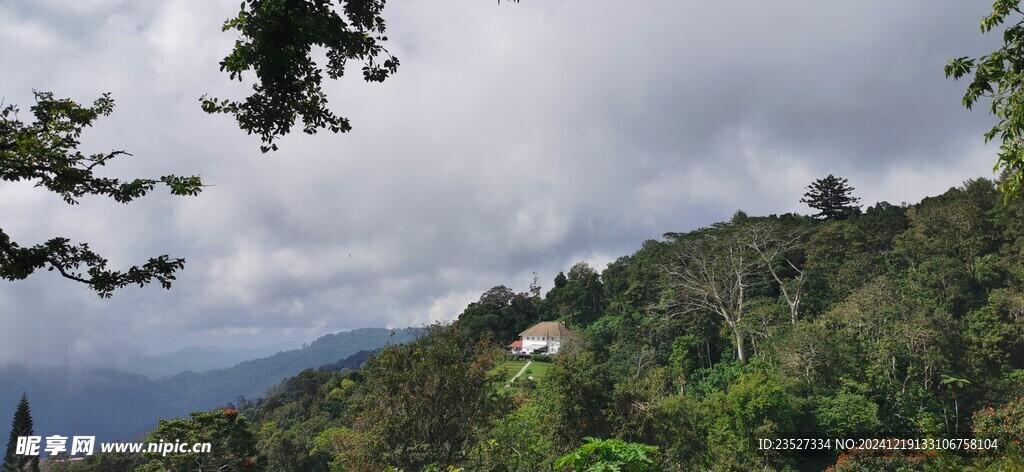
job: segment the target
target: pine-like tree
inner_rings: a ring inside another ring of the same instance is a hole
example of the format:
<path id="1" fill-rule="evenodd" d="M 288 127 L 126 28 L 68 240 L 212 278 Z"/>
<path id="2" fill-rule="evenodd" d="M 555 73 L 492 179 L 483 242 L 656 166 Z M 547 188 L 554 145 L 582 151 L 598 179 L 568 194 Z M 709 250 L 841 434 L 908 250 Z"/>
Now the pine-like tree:
<path id="1" fill-rule="evenodd" d="M 842 219 L 859 212 L 859 198 L 852 196 L 854 188 L 849 186 L 846 178 L 838 178 L 830 174 L 826 178 L 819 179 L 808 185 L 806 194 L 800 201 L 819 211 L 813 217 L 821 219 Z"/>
<path id="2" fill-rule="evenodd" d="M 27 394 L 23 393 L 15 413 L 12 425 L 12 428 L 3 464 L 3 472 L 39 472 L 39 456 L 34 456 L 16 455 L 16 449 L 17 441 L 18 437 L 33 436 L 33 424 Z"/>

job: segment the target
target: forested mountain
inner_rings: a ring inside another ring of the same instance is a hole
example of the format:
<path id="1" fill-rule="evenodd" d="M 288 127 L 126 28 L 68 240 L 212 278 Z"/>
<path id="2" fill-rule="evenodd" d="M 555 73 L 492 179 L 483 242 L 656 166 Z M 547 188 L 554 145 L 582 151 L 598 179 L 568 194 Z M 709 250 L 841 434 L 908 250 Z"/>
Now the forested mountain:
<path id="1" fill-rule="evenodd" d="M 121 359 L 115 359 L 103 367 L 144 375 L 151 378 L 158 378 L 167 377 L 187 371 L 199 372 L 208 370 L 225 368 L 233 366 L 241 362 L 271 356 L 279 352 L 296 349 L 301 346 L 297 343 L 279 343 L 271 345 L 249 348 L 224 349 L 212 346 L 190 346 L 171 352 L 154 355 L 136 355 Z"/>
<path id="2" fill-rule="evenodd" d="M 360 351 L 378 349 L 389 344 L 398 344 L 410 341 L 422 334 L 422 330 L 415 328 L 392 330 L 381 328 L 365 328 L 341 333 L 325 335 L 301 349 L 280 352 L 270 357 L 243 362 L 229 368 L 211 370 L 203 372 L 185 372 L 159 381 L 161 385 L 182 395 L 193 408 L 212 408 L 235 400 L 240 396 L 254 398 L 264 395 L 268 388 L 304 370 L 336 362 Z"/>
<path id="3" fill-rule="evenodd" d="M 185 415 L 191 410 L 216 408 L 237 401 L 240 396 L 255 398 L 266 395 L 268 388 L 306 369 L 324 366 L 329 369 L 358 367 L 364 362 L 370 350 L 377 350 L 389 344 L 408 342 L 423 333 L 419 328 L 392 330 L 382 328 L 369 328 L 325 335 L 301 349 L 286 351 L 264 358 L 243 362 L 229 368 L 196 373 L 188 372 L 167 378 L 154 380 L 141 375 L 109 369 L 100 369 L 0 367 L 0 405 L 16 405 L 21 392 L 27 392 L 32 401 L 36 430 L 45 434 L 93 434 L 104 440 L 131 440 L 151 429 L 159 418 L 169 418 Z"/>
<path id="4" fill-rule="evenodd" d="M 93 434 L 105 440 L 131 440 L 152 428 L 158 418 L 179 416 L 188 412 L 191 406 L 183 403 L 174 393 L 148 377 L 116 370 L 96 368 L 29 368 L 18 366 L 0 366 L 0 404 L 9 409 L 24 391 L 31 397 L 36 433 L 45 435 L 58 434 L 68 436 L 76 434 Z"/>
<path id="5" fill-rule="evenodd" d="M 947 470 L 967 467 L 1021 470 L 1024 402 L 1024 204 L 1003 199 L 991 181 L 978 179 L 912 205 L 874 204 L 862 212 L 854 206 L 819 219 L 792 214 L 755 217 L 739 212 L 729 221 L 692 231 L 668 233 L 597 271 L 582 263 L 559 275 L 543 297 L 536 287 L 523 294 L 498 286 L 467 307 L 455 324 L 434 326 L 427 337 L 374 354 L 361 372 L 308 371 L 286 382 L 265 401 L 243 405 L 240 421 L 252 421 L 255 449 L 238 452 L 260 470 L 443 470 L 449 466 L 472 470 L 583 470 L 594 463 L 629 470 L 823 470 Z M 561 320 L 579 334 L 556 357 L 544 379 L 509 389 L 491 368 L 502 359 L 500 348 L 521 329 L 541 320 Z M 758 441 L 789 438 L 997 439 L 1000 448 L 982 451 L 916 450 L 844 451 L 836 444 L 819 451 L 761 450 Z M 217 433 L 195 421 L 181 426 L 209 436 Z"/>

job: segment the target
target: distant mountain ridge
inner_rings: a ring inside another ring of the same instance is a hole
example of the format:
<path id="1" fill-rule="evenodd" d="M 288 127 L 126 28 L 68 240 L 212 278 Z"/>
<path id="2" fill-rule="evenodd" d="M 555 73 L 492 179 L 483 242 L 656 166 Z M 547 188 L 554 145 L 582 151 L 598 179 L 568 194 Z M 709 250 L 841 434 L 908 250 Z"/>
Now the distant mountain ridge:
<path id="1" fill-rule="evenodd" d="M 106 367 L 147 376 L 151 378 L 162 378 L 188 371 L 199 372 L 230 367 L 242 362 L 271 356 L 279 352 L 297 349 L 302 345 L 296 342 L 287 342 L 252 348 L 236 348 L 228 349 L 211 346 L 188 346 L 173 352 L 151 355 L 136 355 L 114 363 Z"/>
<path id="2" fill-rule="evenodd" d="M 106 368 L 31 368 L 14 365 L 0 366 L 0 421 L 8 421 L 22 392 L 27 392 L 30 398 L 36 433 L 43 435 L 95 435 L 99 441 L 132 440 L 156 426 L 156 419 L 186 415 L 189 411 L 215 408 L 234 401 L 240 396 L 254 398 L 264 395 L 270 387 L 309 368 L 350 368 L 361 365 L 370 354 L 388 345 L 408 342 L 423 334 L 424 329 L 412 328 L 393 330 L 382 328 L 366 328 L 341 333 L 325 335 L 301 349 L 282 351 L 267 357 L 245 361 L 231 367 L 200 372 L 186 372 L 160 379 L 153 379 L 140 374 Z"/>
<path id="3" fill-rule="evenodd" d="M 363 365 L 367 362 L 370 356 L 380 351 L 380 349 L 371 351 L 367 350 L 360 351 L 346 358 L 333 363 L 320 366 L 319 369 L 331 372 L 340 372 L 347 369 L 354 370 L 361 369 Z"/>
<path id="4" fill-rule="evenodd" d="M 401 344 L 415 339 L 423 333 L 423 329 L 415 328 L 392 330 L 380 328 L 366 328 L 347 332 L 325 335 L 302 349 L 281 352 L 265 358 L 241 362 L 233 367 L 202 372 L 185 372 L 160 380 L 161 384 L 186 396 L 190 404 L 198 405 L 200 409 L 216 407 L 235 400 L 240 396 L 252 398 L 262 396 L 268 388 L 309 368 L 315 368 L 336 362 L 360 351 L 366 350 L 373 351 L 390 344 Z"/>
<path id="5" fill-rule="evenodd" d="M 22 391 L 29 395 L 35 434 L 40 435 L 96 435 L 98 440 L 131 440 L 155 425 L 156 418 L 181 416 L 183 407 L 175 395 L 150 378 L 137 374 L 104 368 L 72 368 L 58 367 L 32 368 L 16 365 L 0 366 L 0 421 L 7 424 Z"/>

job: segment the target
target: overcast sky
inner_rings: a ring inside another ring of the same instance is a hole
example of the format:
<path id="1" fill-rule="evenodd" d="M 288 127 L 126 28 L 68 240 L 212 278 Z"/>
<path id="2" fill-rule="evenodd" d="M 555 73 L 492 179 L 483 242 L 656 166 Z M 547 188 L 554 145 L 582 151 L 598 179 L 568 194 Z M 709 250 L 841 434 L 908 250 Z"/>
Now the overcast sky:
<path id="1" fill-rule="evenodd" d="M 201 94 L 242 98 L 248 89 L 217 70 L 236 37 L 219 29 L 224 19 L 236 13 L 239 1 L 0 0 L 0 92 L 6 104 L 19 104 L 28 120 L 33 88 L 86 103 L 111 91 L 117 108 L 84 135 L 83 152 L 123 149 L 133 153 L 104 170 L 114 177 L 199 173 L 211 187 L 194 199 L 158 192 L 127 206 L 96 197 L 68 207 L 55 195 L 25 184 L 0 183 L 0 226 L 25 246 L 59 235 L 87 243 L 122 268 L 165 253 L 188 260 L 172 290 L 128 288 L 103 301 L 84 287 L 44 271 L 20 282 L 0 282 L 0 361 L 60 363 L 135 352 L 156 353 L 188 345 L 253 346 L 288 340 L 306 342 L 326 333 L 371 326 L 405 327 L 453 318 L 486 289 L 501 284 L 524 291 L 537 271 L 546 291 L 554 274 L 583 259 L 600 268 L 666 232 L 691 230 L 727 218 L 738 208 L 752 214 L 809 212 L 798 200 L 810 180 L 832 173 L 848 177 L 864 203 L 916 201 L 977 176 L 991 177 L 994 152 L 981 146 L 981 135 L 991 120 L 982 110 L 967 112 L 959 104 L 964 84 L 945 80 L 941 70 L 948 58 L 990 51 L 998 38 L 981 36 L 977 24 L 991 2 L 930 1 L 772 2 L 524 0 L 520 5 L 484 0 L 406 0 L 387 3 L 390 49 L 403 62 L 398 74 L 382 84 L 364 84 L 357 75 L 327 85 L 333 109 L 353 122 L 351 134 L 289 135 L 276 153 L 260 155 L 258 139 L 237 129 L 231 117 L 205 115 L 198 105 Z"/>

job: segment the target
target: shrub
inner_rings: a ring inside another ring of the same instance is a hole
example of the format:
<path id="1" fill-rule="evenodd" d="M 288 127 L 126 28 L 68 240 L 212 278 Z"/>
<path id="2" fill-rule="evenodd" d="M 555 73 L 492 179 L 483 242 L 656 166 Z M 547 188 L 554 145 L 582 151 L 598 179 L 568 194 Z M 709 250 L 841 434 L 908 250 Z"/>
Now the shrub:
<path id="1" fill-rule="evenodd" d="M 941 458 L 937 452 L 933 450 L 907 452 L 876 449 L 852 449 L 841 454 L 836 463 L 825 471 L 828 472 L 902 472 L 936 470 L 952 470 L 941 466 L 955 467 L 953 463 L 945 464 L 949 459 Z"/>
<path id="2" fill-rule="evenodd" d="M 879 428 L 881 424 L 878 418 L 878 406 L 869 399 L 862 395 L 844 392 L 831 397 L 827 397 L 822 399 L 815 413 L 815 417 L 825 433 L 834 437 L 864 437 L 869 436 Z"/>
<path id="3" fill-rule="evenodd" d="M 973 425 L 975 436 L 980 439 L 997 439 L 1001 441 L 1012 441 L 1013 445 L 1019 448 L 1024 440 L 1024 398 L 1018 398 L 999 408 L 988 407 L 973 413 Z"/>
<path id="4" fill-rule="evenodd" d="M 557 460 L 555 464 L 556 469 L 581 472 L 586 471 L 604 471 L 643 472 L 660 470 L 652 456 L 659 452 L 658 447 L 637 443 L 633 443 L 615 439 L 603 440 L 587 437 L 586 443 L 575 450 Z"/>

